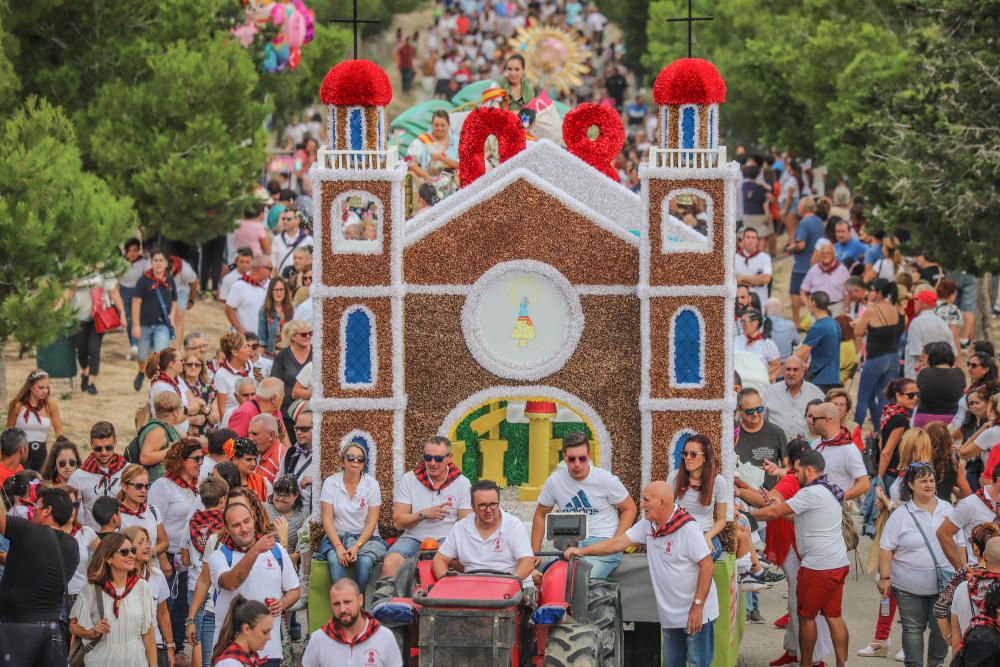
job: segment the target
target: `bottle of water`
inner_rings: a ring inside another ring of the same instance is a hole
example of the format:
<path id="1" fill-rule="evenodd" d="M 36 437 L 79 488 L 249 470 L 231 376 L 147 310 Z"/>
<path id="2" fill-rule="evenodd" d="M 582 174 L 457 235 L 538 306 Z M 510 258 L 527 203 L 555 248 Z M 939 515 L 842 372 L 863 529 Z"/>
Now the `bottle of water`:
<path id="1" fill-rule="evenodd" d="M 880 608 L 880 616 L 884 617 L 888 617 L 890 614 L 890 601 L 888 596 L 881 597 Z"/>

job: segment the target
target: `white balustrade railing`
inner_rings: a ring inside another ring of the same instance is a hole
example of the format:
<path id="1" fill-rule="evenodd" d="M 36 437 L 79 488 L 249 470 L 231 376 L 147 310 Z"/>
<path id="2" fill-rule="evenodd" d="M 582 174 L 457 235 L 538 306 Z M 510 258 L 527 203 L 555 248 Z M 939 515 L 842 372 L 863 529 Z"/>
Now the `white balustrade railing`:
<path id="1" fill-rule="evenodd" d="M 651 148 L 649 154 L 649 167 L 654 168 L 691 169 L 715 169 L 726 165 L 726 146 L 721 146 L 716 148 L 708 149 L 674 148 L 663 149 L 659 148 Z"/>
<path id="2" fill-rule="evenodd" d="M 334 150 L 323 147 L 318 150 L 317 159 L 320 168 L 325 169 L 376 170 L 385 170 L 394 168 L 399 161 L 398 148 L 391 145 L 386 151 Z"/>

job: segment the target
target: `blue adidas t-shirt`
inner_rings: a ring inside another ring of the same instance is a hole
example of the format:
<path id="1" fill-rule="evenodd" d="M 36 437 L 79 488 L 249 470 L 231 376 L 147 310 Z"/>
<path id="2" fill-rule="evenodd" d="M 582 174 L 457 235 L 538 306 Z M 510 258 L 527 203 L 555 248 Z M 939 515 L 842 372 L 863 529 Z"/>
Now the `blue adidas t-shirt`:
<path id="1" fill-rule="evenodd" d="M 802 344 L 810 346 L 810 371 L 813 375 L 811 382 L 818 385 L 835 385 L 840 383 L 840 344 L 841 332 L 840 325 L 831 317 L 827 316 L 817 320 L 808 331 Z"/>
<path id="2" fill-rule="evenodd" d="M 801 220 L 797 229 L 795 241 L 805 241 L 805 248 L 793 256 L 793 273 L 806 274 L 810 267 L 810 262 L 816 243 L 824 234 L 824 223 L 817 215 L 809 215 Z"/>
<path id="3" fill-rule="evenodd" d="M 573 478 L 567 469 L 556 469 L 546 480 L 538 498 L 538 505 L 552 507 L 554 511 L 581 512 L 588 515 L 588 538 L 597 537 L 608 538 L 614 535 L 618 528 L 619 514 L 616 506 L 629 497 L 628 491 L 617 477 L 609 471 L 591 464 L 590 471 L 585 479 L 578 481 Z"/>

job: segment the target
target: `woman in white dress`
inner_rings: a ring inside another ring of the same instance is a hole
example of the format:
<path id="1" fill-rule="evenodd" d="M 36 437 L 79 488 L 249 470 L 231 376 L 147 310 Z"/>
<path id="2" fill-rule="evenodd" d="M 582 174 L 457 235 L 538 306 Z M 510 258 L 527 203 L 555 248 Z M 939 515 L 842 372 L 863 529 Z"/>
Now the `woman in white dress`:
<path id="1" fill-rule="evenodd" d="M 231 604 L 220 633 L 219 640 L 212 654 L 212 663 L 214 667 L 256 667 L 262 663 L 257 653 L 264 648 L 269 640 L 273 626 L 273 617 L 265 604 L 255 600 L 248 600 L 241 595 L 237 595 Z"/>
<path id="2" fill-rule="evenodd" d="M 30 372 L 21 388 L 14 396 L 8 405 L 7 428 L 16 427 L 25 432 L 29 445 L 29 456 L 23 467 L 40 471 L 44 464 L 47 454 L 46 443 L 50 429 L 58 437 L 64 435 L 58 401 L 51 394 L 48 372 L 36 368 Z"/>
<path id="3" fill-rule="evenodd" d="M 153 603 L 147 582 L 136 574 L 136 547 L 123 534 L 115 533 L 104 537 L 92 556 L 88 571 L 88 585 L 83 587 L 71 611 L 70 632 L 80 640 L 97 643 L 85 657 L 84 664 L 88 667 L 136 667 L 140 665 L 157 666 L 157 656 L 153 628 Z"/>

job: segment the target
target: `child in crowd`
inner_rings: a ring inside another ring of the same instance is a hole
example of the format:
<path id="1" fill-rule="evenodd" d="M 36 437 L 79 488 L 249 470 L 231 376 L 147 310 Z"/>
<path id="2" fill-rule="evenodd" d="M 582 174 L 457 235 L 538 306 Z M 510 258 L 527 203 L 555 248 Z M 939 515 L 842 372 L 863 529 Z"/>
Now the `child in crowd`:
<path id="1" fill-rule="evenodd" d="M 100 525 L 100 529 L 97 533 L 98 537 L 102 538 L 107 535 L 116 532 L 120 529 L 121 525 L 120 503 L 117 499 L 111 496 L 102 496 L 96 499 L 92 512 L 93 520 Z"/>

